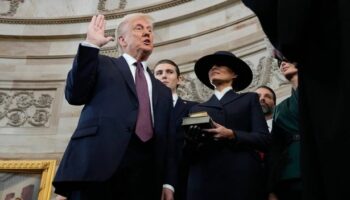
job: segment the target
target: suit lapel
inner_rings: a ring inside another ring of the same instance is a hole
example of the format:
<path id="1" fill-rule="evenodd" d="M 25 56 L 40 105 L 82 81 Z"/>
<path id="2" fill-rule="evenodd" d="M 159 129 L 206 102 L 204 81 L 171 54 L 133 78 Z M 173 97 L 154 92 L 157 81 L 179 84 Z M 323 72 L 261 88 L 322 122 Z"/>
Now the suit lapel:
<path id="1" fill-rule="evenodd" d="M 243 95 L 238 94 L 232 90 L 230 90 L 221 98 L 220 102 L 222 106 L 223 104 L 223 106 L 231 102 L 236 100 L 237 99 Z"/>
<path id="2" fill-rule="evenodd" d="M 174 109 L 174 113 L 175 119 L 178 119 L 179 116 L 181 116 L 182 112 L 185 110 L 186 106 L 183 100 L 179 97 L 175 105 Z"/>
<path id="3" fill-rule="evenodd" d="M 157 81 L 149 69 L 148 67 L 147 69 L 147 73 L 148 71 L 152 84 L 152 97 L 153 105 L 153 109 L 155 109 L 156 104 L 157 106 L 158 94 Z"/>
<path id="4" fill-rule="evenodd" d="M 207 107 L 211 107 L 219 109 L 222 109 L 223 108 L 220 102 L 215 95 L 212 95 L 212 96 L 208 101 L 201 104 L 199 105 Z"/>
<path id="5" fill-rule="evenodd" d="M 117 67 L 121 72 L 121 74 L 123 75 L 125 82 L 126 80 L 127 85 L 132 92 L 135 96 L 137 98 L 136 88 L 135 84 L 134 79 L 130 70 L 129 66 L 124 58 L 122 56 L 116 59 L 112 59 L 115 63 Z"/>

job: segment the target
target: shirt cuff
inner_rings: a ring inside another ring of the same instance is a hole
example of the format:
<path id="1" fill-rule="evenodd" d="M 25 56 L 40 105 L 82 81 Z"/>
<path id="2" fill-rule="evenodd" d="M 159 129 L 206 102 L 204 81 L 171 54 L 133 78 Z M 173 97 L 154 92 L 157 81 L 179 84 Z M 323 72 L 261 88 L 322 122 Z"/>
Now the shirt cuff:
<path id="1" fill-rule="evenodd" d="M 94 44 L 90 43 L 86 41 L 82 41 L 84 42 L 81 42 L 81 45 L 86 47 L 90 47 L 98 49 L 100 49 L 100 47 Z"/>
<path id="2" fill-rule="evenodd" d="M 163 184 L 163 188 L 165 188 L 169 189 L 173 192 L 175 192 L 175 191 L 174 187 L 168 184 Z"/>

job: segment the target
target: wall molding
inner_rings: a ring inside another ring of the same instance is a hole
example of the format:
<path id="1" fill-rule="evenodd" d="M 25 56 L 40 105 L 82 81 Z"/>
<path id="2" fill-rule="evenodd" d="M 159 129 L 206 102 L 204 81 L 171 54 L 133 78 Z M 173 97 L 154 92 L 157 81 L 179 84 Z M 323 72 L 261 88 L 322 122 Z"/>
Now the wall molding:
<path id="1" fill-rule="evenodd" d="M 39 25 L 48 24 L 65 24 L 80 23 L 89 22 L 91 19 L 92 15 L 85 15 L 83 16 L 76 17 L 56 18 L 33 18 L 29 19 L 19 18 L 9 18 L 1 17 L 0 19 L 0 23 L 7 24 L 19 24 L 36 25 L 41 24 Z M 121 18 L 126 15 L 132 13 L 139 12 L 144 13 L 148 13 L 173 7 L 189 2 L 194 0 L 173 0 L 168 2 L 160 3 L 155 5 L 151 5 L 143 8 L 124 10 L 119 10 L 101 11 L 100 13 L 105 15 L 105 19 L 109 20 L 112 19 L 116 19 Z"/>

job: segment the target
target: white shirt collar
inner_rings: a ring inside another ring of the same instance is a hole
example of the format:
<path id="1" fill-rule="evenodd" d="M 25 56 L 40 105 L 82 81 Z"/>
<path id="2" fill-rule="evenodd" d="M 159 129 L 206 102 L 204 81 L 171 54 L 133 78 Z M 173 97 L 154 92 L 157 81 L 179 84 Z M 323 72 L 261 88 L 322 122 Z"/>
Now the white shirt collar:
<path id="1" fill-rule="evenodd" d="M 177 97 L 179 96 L 175 93 L 172 94 L 173 102 L 173 103 L 174 108 L 176 104 L 179 97 Z"/>
<path id="2" fill-rule="evenodd" d="M 135 66 L 134 63 L 138 61 L 137 60 L 128 54 L 127 53 L 123 53 L 123 55 L 122 55 L 125 59 L 129 66 Z M 147 62 L 143 61 L 144 62 L 141 62 L 144 69 L 145 71 L 147 68 Z"/>
<path id="3" fill-rule="evenodd" d="M 232 90 L 232 86 L 227 86 L 229 87 L 224 88 L 221 92 L 215 89 L 214 91 L 214 95 L 216 96 L 218 100 L 222 100 L 220 99 L 230 90 Z"/>

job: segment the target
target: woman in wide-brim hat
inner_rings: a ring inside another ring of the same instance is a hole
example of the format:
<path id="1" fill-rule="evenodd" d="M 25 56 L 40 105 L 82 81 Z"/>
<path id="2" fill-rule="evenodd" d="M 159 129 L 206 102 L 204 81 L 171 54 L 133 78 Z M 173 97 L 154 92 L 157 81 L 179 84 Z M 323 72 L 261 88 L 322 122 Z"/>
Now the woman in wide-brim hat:
<path id="1" fill-rule="evenodd" d="M 206 111 L 213 120 L 213 128 L 200 130 L 200 135 L 206 135 L 211 134 L 212 139 L 203 141 L 198 141 L 200 144 L 195 155 L 191 151 L 193 158 L 189 166 L 189 170 L 187 194 L 187 199 L 194 200 L 211 200 L 215 199 L 226 200 L 258 200 L 263 198 L 263 170 L 257 151 L 266 151 L 269 141 L 268 130 L 260 104 L 256 93 L 235 93 L 246 88 L 252 82 L 252 72 L 247 64 L 230 52 L 220 51 L 210 55 L 204 56 L 195 63 L 195 72 L 200 81 L 208 87 L 214 90 L 214 95 L 206 102 L 193 106 L 190 112 L 199 112 Z"/>
<path id="2" fill-rule="evenodd" d="M 249 66 L 243 61 L 230 52 L 224 51 L 219 51 L 213 54 L 205 56 L 198 60 L 195 65 L 195 72 L 200 81 L 208 87 L 212 89 L 222 86 L 222 82 L 215 82 L 216 78 L 215 73 L 208 73 L 215 70 L 215 68 L 221 67 L 225 67 L 229 69 L 229 73 L 233 72 L 234 74 L 231 80 L 226 80 L 232 84 L 224 84 L 229 86 L 231 85 L 234 91 L 240 91 L 246 88 L 251 82 L 253 77 L 252 72 Z"/>

